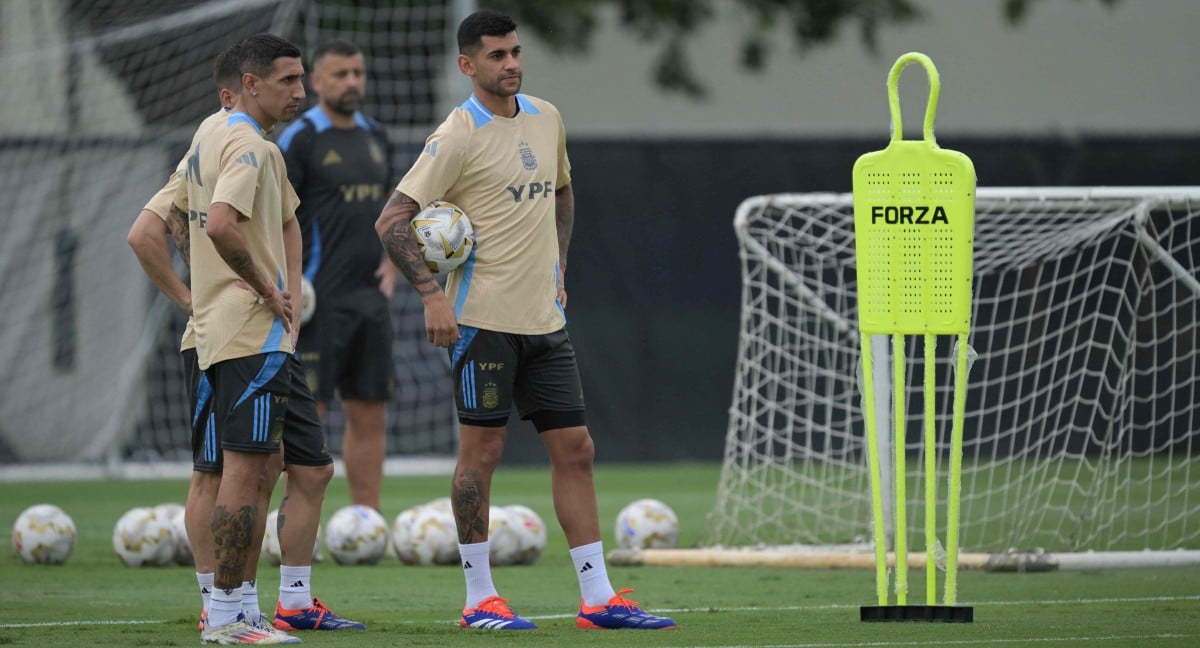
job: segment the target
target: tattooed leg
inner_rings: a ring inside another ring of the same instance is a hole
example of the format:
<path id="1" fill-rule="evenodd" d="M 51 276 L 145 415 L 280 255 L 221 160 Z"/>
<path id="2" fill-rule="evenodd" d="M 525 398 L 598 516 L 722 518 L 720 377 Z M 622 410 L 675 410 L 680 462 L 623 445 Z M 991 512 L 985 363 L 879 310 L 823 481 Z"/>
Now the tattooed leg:
<path id="1" fill-rule="evenodd" d="M 246 568 L 252 552 L 256 558 L 259 547 L 254 544 L 256 530 L 262 528 L 259 517 L 261 491 L 265 486 L 265 468 L 269 455 L 261 454 L 224 451 L 224 468 L 213 512 L 211 529 L 213 534 L 216 564 L 214 584 L 217 588 L 231 591 L 239 587 L 246 576 Z"/>
<path id="2" fill-rule="evenodd" d="M 490 486 L 492 475 L 502 454 L 506 433 L 505 428 L 490 428 L 462 425 L 459 455 L 451 489 L 451 497 L 460 543 L 471 544 L 486 541 L 488 537 Z"/>
<path id="3" fill-rule="evenodd" d="M 252 544 L 253 534 L 257 516 L 257 506 L 254 504 L 242 506 L 232 511 L 225 506 L 218 504 L 214 509 L 212 528 L 216 551 L 216 570 L 214 584 L 217 588 L 232 591 L 242 585 L 248 553 Z"/>

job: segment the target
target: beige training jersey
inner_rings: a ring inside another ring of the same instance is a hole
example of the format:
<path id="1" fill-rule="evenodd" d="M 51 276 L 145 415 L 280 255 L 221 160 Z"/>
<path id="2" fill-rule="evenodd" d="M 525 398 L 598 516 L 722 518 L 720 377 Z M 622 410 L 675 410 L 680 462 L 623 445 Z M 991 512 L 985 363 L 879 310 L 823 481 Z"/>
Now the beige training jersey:
<path id="1" fill-rule="evenodd" d="M 174 197 L 175 204 L 188 212 L 191 237 L 191 277 L 196 343 L 199 365 L 203 369 L 226 360 L 277 351 L 294 352 L 291 336 L 285 334 L 283 322 L 261 303 L 253 291 L 238 286 L 239 277 L 222 258 L 205 232 L 209 205 L 226 202 L 241 215 L 238 226 L 253 259 L 280 290 L 285 286 L 287 270 L 282 231 L 283 224 L 294 217 L 299 201 L 286 176 L 286 167 L 277 145 L 262 138 L 263 130 L 248 114 L 237 112 L 223 115 L 206 128 L 212 117 L 205 121 L 195 135 L 187 155 L 185 179 Z"/>
<path id="2" fill-rule="evenodd" d="M 526 95 L 517 95 L 518 113 L 512 119 L 493 114 L 474 96 L 452 112 L 427 140 L 424 150 L 396 189 L 424 207 L 438 198 L 458 205 L 470 217 L 477 243 L 467 262 L 450 273 L 445 287 L 460 324 L 496 331 L 520 334 L 544 334 L 564 328 L 565 314 L 557 299 L 559 254 L 555 213 L 555 190 L 570 183 L 570 165 L 566 151 L 564 126 L 558 111 L 550 102 Z"/>
<path id="3" fill-rule="evenodd" d="M 143 209 L 154 213 L 166 223 L 169 230 L 171 225 L 168 221 L 173 198 L 183 180 L 183 176 L 186 169 L 186 158 L 181 160 L 177 168 L 168 181 L 166 185 L 155 194 L 144 207 Z M 185 330 L 182 336 L 180 350 L 184 351 L 195 347 L 194 331 L 194 318 L 189 316 L 186 323 Z"/>

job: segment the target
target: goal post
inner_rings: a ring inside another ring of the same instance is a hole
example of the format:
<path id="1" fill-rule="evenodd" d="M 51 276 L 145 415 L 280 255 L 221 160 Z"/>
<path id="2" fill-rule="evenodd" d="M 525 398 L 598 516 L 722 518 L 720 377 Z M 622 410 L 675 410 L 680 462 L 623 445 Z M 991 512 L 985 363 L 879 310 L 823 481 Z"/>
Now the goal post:
<path id="1" fill-rule="evenodd" d="M 972 346 L 978 355 L 966 389 L 959 541 L 963 555 L 1062 555 L 1090 551 L 1094 568 L 1125 552 L 1196 557 L 1200 548 L 1200 420 L 1195 409 L 1200 393 L 1200 187 L 1171 188 L 983 188 L 977 192 Z M 758 196 L 744 201 L 735 215 L 743 284 L 737 363 L 725 453 L 715 501 L 701 545 L 712 550 L 784 546 L 797 553 L 835 547 L 847 554 L 872 552 L 872 519 L 858 369 L 860 361 L 852 195 L 823 193 Z M 908 366 L 903 395 L 908 433 L 900 442 L 909 456 L 920 456 L 924 412 L 933 412 L 940 454 L 945 454 L 953 417 L 954 363 L 938 359 L 929 374 L 940 388 L 934 403 L 924 403 L 922 367 Z M 910 519 L 922 519 L 926 467 L 914 460 L 905 469 Z M 920 346 L 911 340 L 903 351 L 919 359 Z M 946 507 L 945 492 L 938 490 L 937 506 Z"/>

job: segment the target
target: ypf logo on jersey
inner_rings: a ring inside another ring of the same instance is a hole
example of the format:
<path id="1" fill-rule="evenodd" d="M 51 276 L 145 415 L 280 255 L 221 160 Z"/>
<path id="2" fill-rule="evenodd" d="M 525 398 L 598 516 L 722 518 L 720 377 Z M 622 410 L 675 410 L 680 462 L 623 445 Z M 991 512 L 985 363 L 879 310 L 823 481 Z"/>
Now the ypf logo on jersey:
<path id="1" fill-rule="evenodd" d="M 536 170 L 538 165 L 537 160 L 527 142 L 521 141 L 518 146 L 518 149 L 522 163 L 523 168 L 528 171 Z"/>

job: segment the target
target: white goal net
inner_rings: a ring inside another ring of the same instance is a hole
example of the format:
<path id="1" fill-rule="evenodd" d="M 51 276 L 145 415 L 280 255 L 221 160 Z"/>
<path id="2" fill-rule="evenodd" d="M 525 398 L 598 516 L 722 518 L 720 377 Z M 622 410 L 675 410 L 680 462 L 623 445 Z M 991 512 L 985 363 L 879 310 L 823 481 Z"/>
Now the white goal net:
<path id="1" fill-rule="evenodd" d="M 177 348 L 185 317 L 155 292 L 126 243 L 128 229 L 146 200 L 165 182 L 200 120 L 218 107 L 211 62 L 222 48 L 264 29 L 293 40 L 308 57 L 319 42 L 336 36 L 354 41 L 365 53 L 369 75 L 365 111 L 387 126 L 393 141 L 397 174 L 408 167 L 426 135 L 461 96 L 448 79 L 455 26 L 468 3 L 413 0 L 393 3 L 293 0 L 3 0 L 0 9 L 0 157 L 0 191 L 7 203 L 0 215 L 0 257 L 0 467 L 45 462 L 99 462 L 118 467 L 134 463 L 190 462 L 187 395 Z M 396 389 L 389 408 L 388 455 L 452 455 L 458 443 L 446 353 L 424 342 L 424 320 L 420 302 L 402 282 L 394 300 Z M 329 417 L 330 450 L 339 455 L 342 414 L 335 402 Z"/>
<path id="2" fill-rule="evenodd" d="M 961 545 L 964 551 L 986 552 L 1038 548 L 1054 551 L 1200 549 L 1200 281 L 1200 187 L 1127 189 L 982 189 L 977 195 L 971 347 L 979 354 L 969 375 L 961 498 Z M 871 509 L 858 372 L 859 361 L 852 201 L 849 194 L 764 195 L 746 200 L 735 215 L 743 282 L 738 358 L 723 469 L 705 540 L 709 546 L 866 544 L 871 539 Z M 879 421 L 916 458 L 922 448 L 922 368 L 908 366 L 905 431 Z M 938 361 L 936 417 L 942 477 L 951 422 L 952 372 Z M 921 520 L 923 461 L 908 461 L 906 477 L 908 520 Z M 889 367 L 886 344 L 874 346 L 876 367 Z M 939 511 L 945 511 L 945 486 L 939 483 Z M 908 358 L 920 356 L 911 335 Z"/>

